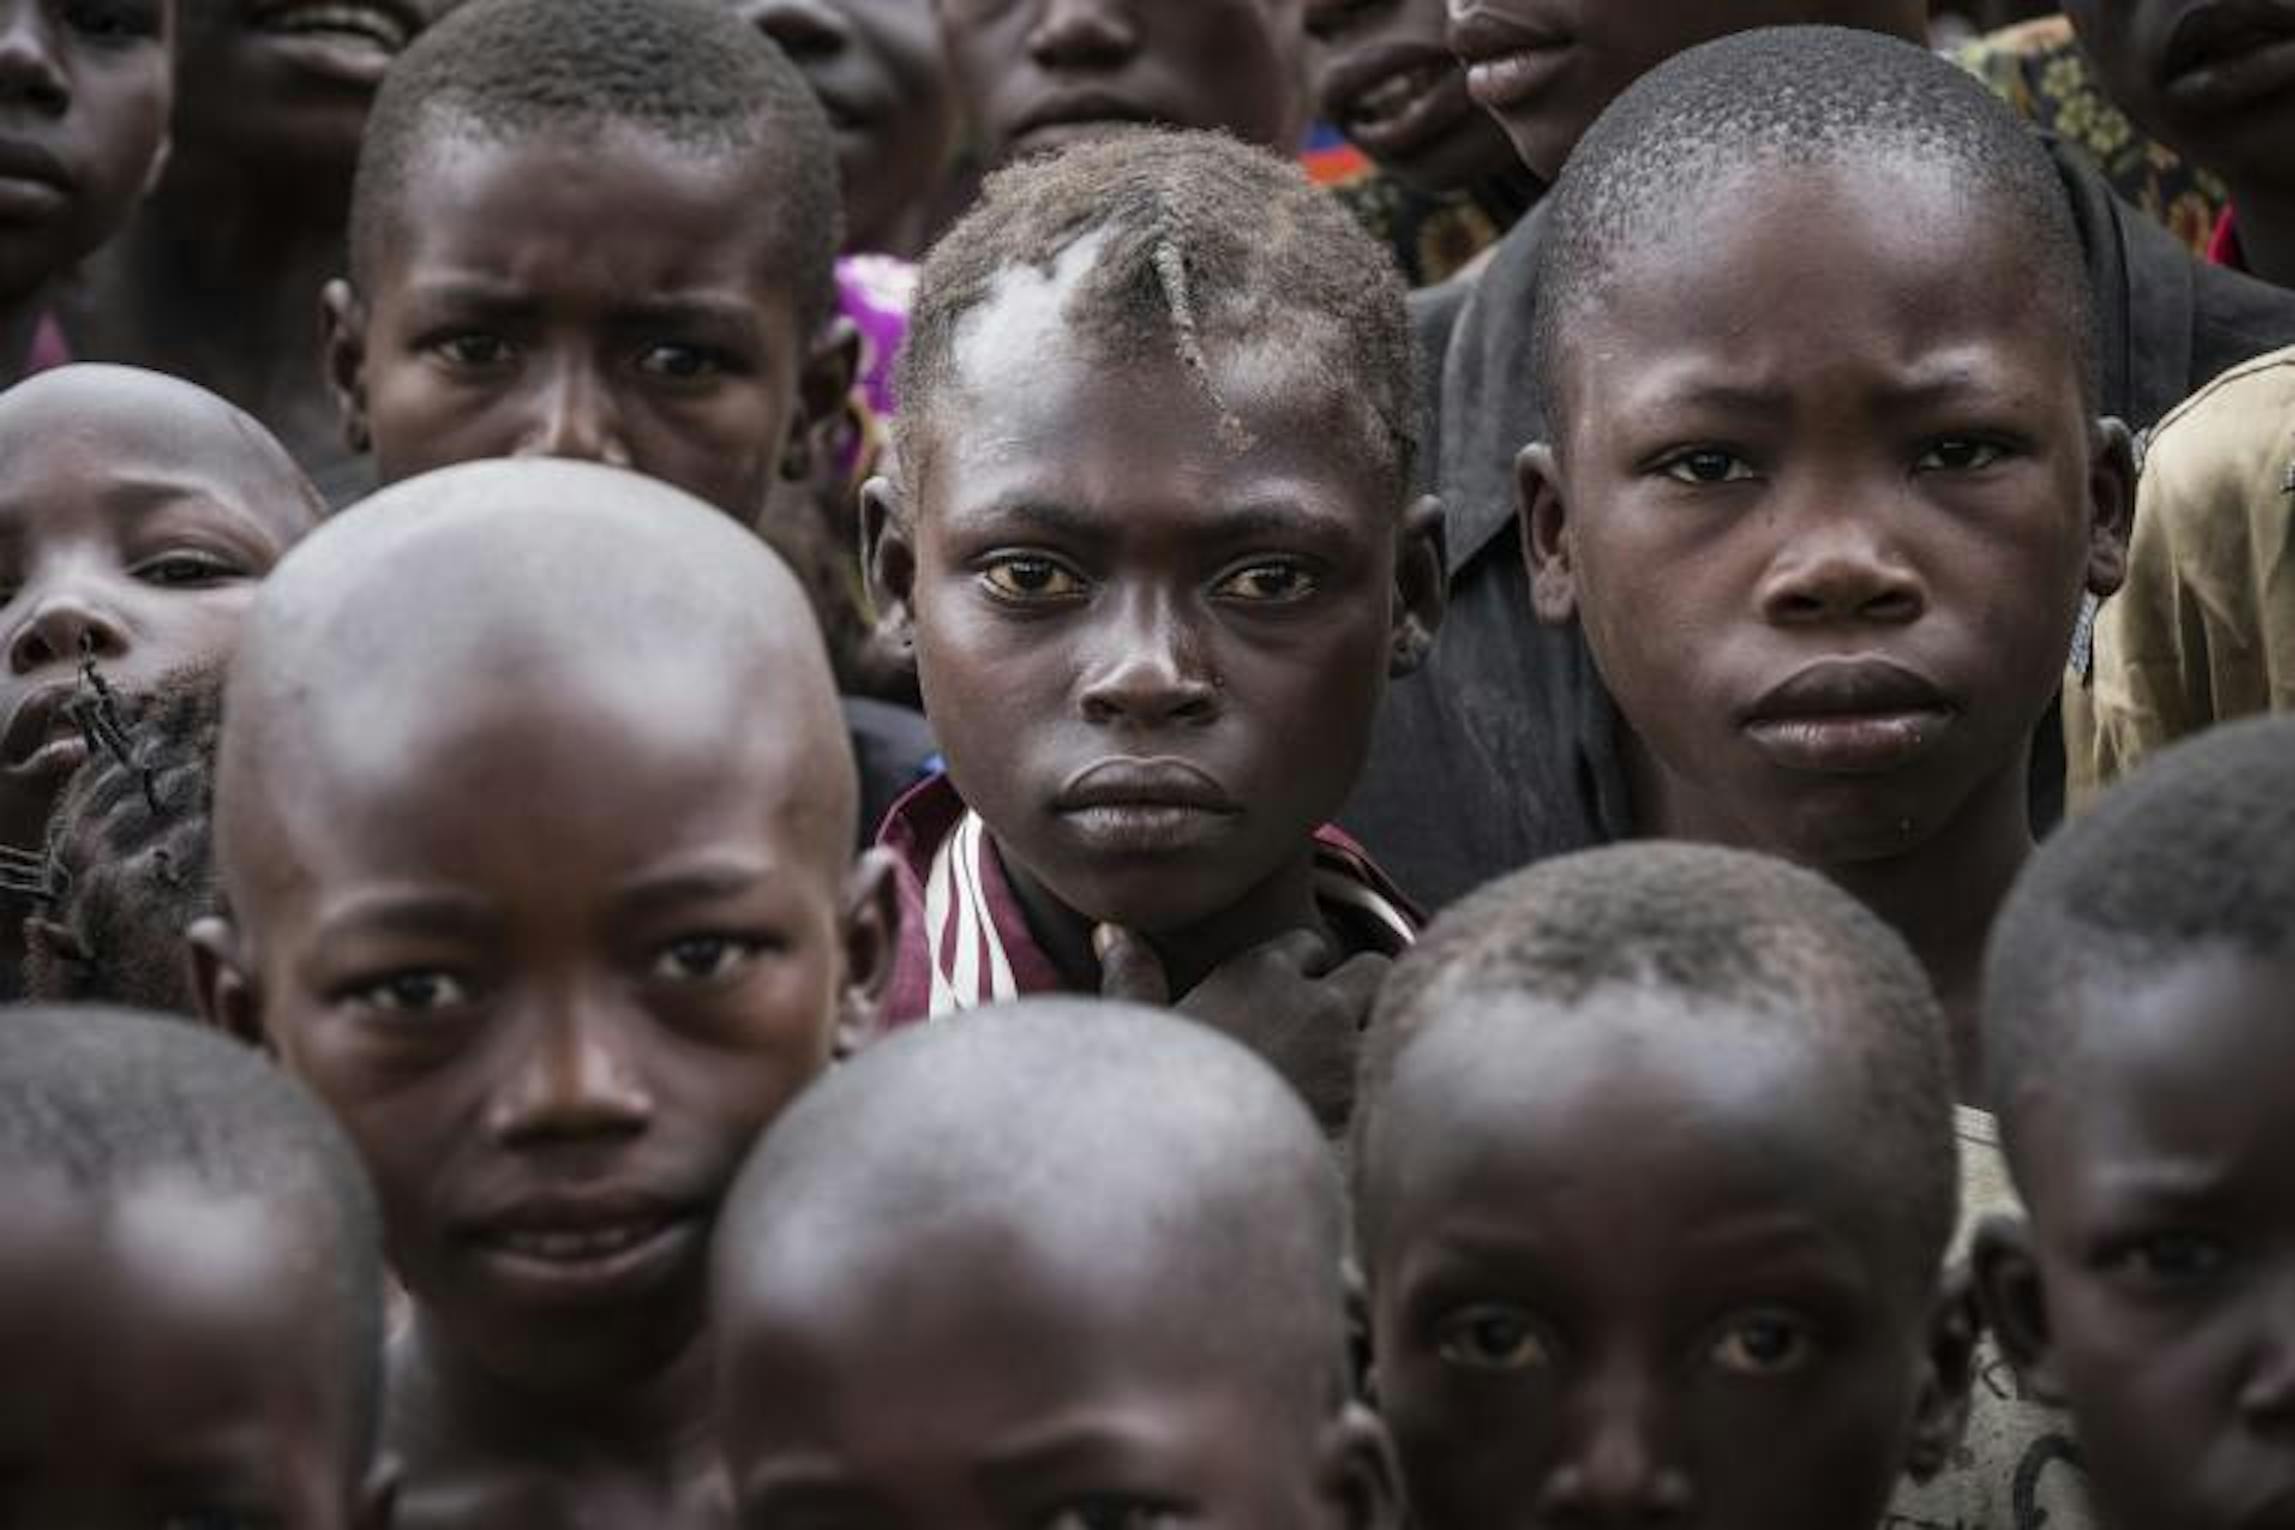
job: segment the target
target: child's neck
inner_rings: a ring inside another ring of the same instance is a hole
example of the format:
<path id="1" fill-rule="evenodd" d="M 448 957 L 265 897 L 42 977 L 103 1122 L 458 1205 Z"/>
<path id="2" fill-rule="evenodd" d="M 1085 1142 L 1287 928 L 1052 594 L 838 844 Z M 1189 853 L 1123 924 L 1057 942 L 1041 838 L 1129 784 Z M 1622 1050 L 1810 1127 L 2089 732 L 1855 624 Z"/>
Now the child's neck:
<path id="1" fill-rule="evenodd" d="M 1857 898 L 1901 936 L 1928 970 L 1950 1023 L 1959 1100 L 1984 1105 L 1978 1015 L 1984 949 L 1994 918 L 2033 847 L 2029 808 L 2029 751 L 2020 751 L 2011 765 L 1973 791 L 1959 813 L 1903 852 L 1885 857 L 1811 865 Z M 1682 793 L 1629 734 L 1627 751 L 1637 807 L 1637 821 L 1649 835 L 1728 844 L 1777 854 L 1777 849 L 1684 809 Z"/>
<path id="2" fill-rule="evenodd" d="M 711 1420 L 712 1374 L 705 1329 L 698 1332 L 664 1364 L 645 1375 L 612 1378 L 581 1386 L 505 1377 L 438 1332 L 418 1309 L 390 1352 L 387 1446 L 406 1470 L 398 1523 L 406 1530 L 495 1523 L 662 1527 L 685 1530 L 721 1523 Z"/>
<path id="3" fill-rule="evenodd" d="M 1314 892 L 1314 851 L 1311 842 L 1228 908 L 1181 929 L 1151 933 L 1139 931 L 1160 958 L 1173 1000 L 1183 997 L 1213 971 L 1240 954 L 1288 932 L 1304 928 L 1329 933 Z M 1073 991 L 1099 992 L 1102 970 L 1093 946 L 1094 922 L 1059 900 L 1053 892 L 998 848 L 996 852 L 1025 914 L 1031 933 Z"/>
<path id="4" fill-rule="evenodd" d="M 99 259 L 74 325 L 91 356 L 127 359 L 194 380 L 257 416 L 307 465 L 349 456 L 321 368 L 320 293 L 326 281 L 346 271 L 345 196 L 306 195 L 306 184 L 275 185 L 262 176 L 179 160 L 115 245 Z"/>

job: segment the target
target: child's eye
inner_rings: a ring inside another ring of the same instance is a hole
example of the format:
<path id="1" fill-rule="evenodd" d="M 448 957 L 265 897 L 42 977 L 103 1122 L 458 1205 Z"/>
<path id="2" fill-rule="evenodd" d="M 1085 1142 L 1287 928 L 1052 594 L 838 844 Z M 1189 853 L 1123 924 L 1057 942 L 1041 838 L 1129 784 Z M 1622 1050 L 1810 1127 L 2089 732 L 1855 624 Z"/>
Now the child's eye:
<path id="1" fill-rule="evenodd" d="M 1751 465 L 1733 452 L 1719 448 L 1694 448 L 1673 455 L 1659 465 L 1659 471 L 1679 482 L 1700 486 L 1748 480 L 1754 476 Z"/>
<path id="2" fill-rule="evenodd" d="M 2106 1262 L 2118 1272 L 2151 1287 L 2192 1285 L 2220 1276 L 2230 1262 L 2229 1250 L 2218 1240 L 2199 1234 L 2172 1233 L 2136 1239 L 2113 1252 Z"/>
<path id="3" fill-rule="evenodd" d="M 1495 1305 L 1469 1307 L 1448 1316 L 1439 1324 L 1435 1334 L 1438 1354 L 1448 1363 L 1471 1369 L 1494 1371 L 1515 1371 L 1548 1365 L 1553 1358 L 1536 1322 L 1518 1309 Z"/>
<path id="4" fill-rule="evenodd" d="M 1041 1530 L 1159 1530 L 1180 1523 L 1180 1516 L 1166 1507 L 1144 1500 L 1112 1495 L 1077 1500 L 1060 1508 L 1042 1523 Z"/>
<path id="5" fill-rule="evenodd" d="M 103 42 L 121 42 L 154 38 L 159 32 L 158 6 L 151 0 L 79 0 L 66 8 L 65 17 L 71 27 L 83 35 Z"/>
<path id="6" fill-rule="evenodd" d="M 1254 603 L 1288 603 L 1303 599 L 1314 592 L 1316 586 L 1312 575 L 1300 565 L 1284 562 L 1267 562 L 1242 568 L 1223 576 L 1214 587 L 1214 594 L 1225 598 Z"/>
<path id="7" fill-rule="evenodd" d="M 665 343 L 648 347 L 638 358 L 639 371 L 670 381 L 696 381 L 721 375 L 727 370 L 719 353 L 690 345 Z"/>
<path id="8" fill-rule="evenodd" d="M 1067 598 L 1083 593 L 1083 582 L 1054 559 L 1039 556 L 1014 555 L 998 558 L 981 569 L 981 578 L 995 596 L 1011 601 L 1040 601 Z"/>
<path id="9" fill-rule="evenodd" d="M 1947 438 L 1932 443 L 1923 454 L 1916 465 L 1916 471 L 1967 472 L 1979 471 L 2000 462 L 2008 453 L 2000 444 L 1971 438 Z"/>
<path id="10" fill-rule="evenodd" d="M 511 358 L 511 347 L 502 337 L 483 332 L 464 332 L 445 336 L 434 343 L 433 350 L 452 367 L 471 370 L 488 370 L 505 364 Z"/>
<path id="11" fill-rule="evenodd" d="M 658 978 L 689 983 L 721 980 L 744 967 L 761 952 L 760 942 L 727 936 L 695 936 L 675 941 L 665 948 L 655 960 L 653 974 Z"/>
<path id="12" fill-rule="evenodd" d="M 134 568 L 136 577 L 147 583 L 173 587 L 201 587 L 248 576 L 244 570 L 227 561 L 209 554 L 190 552 L 175 552 L 148 559 Z"/>
<path id="13" fill-rule="evenodd" d="M 394 1013 L 427 1013 L 455 1007 L 469 1002 L 469 990 L 456 976 L 440 971 L 412 970 L 393 974 L 355 989 L 350 996 L 354 1002 L 375 1010 Z"/>
<path id="14" fill-rule="evenodd" d="M 1755 1377 L 1772 1377 L 1798 1369 L 1808 1358 L 1814 1345 L 1806 1326 L 1792 1319 L 1769 1315 L 1756 1315 L 1732 1321 L 1711 1349 L 1711 1359 L 1724 1370 Z"/>

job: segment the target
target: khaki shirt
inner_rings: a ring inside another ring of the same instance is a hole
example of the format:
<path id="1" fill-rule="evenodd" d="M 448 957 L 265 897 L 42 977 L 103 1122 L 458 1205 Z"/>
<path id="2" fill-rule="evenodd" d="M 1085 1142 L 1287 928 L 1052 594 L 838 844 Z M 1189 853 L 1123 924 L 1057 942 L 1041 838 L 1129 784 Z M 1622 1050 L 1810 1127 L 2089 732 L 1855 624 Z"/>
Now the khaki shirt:
<path id="1" fill-rule="evenodd" d="M 2180 737 L 2244 715 L 2295 709 L 2295 486 L 2295 347 L 2234 367 L 2163 419 L 2152 438 L 2141 477 L 2127 586 L 2103 605 L 2097 618 L 2091 672 L 2068 677 L 2063 701 L 2070 798 L 2074 812 L 2148 755 Z"/>

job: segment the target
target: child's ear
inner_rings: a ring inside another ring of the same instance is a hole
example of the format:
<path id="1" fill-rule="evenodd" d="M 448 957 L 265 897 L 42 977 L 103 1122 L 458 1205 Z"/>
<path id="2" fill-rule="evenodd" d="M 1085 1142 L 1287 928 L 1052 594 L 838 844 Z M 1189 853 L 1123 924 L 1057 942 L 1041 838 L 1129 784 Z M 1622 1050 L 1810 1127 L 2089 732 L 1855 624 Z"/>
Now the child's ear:
<path id="1" fill-rule="evenodd" d="M 860 553 L 879 640 L 905 657 L 913 653 L 916 555 L 904 490 L 891 479 L 877 475 L 864 484 L 860 493 Z"/>
<path id="2" fill-rule="evenodd" d="M 47 998 L 73 997 L 80 993 L 81 983 L 65 974 L 84 974 L 89 964 L 88 952 L 77 934 L 67 925 L 39 914 L 25 918 L 22 931 L 26 950 L 23 965 L 27 990 Z"/>
<path id="3" fill-rule="evenodd" d="M 1531 583 L 1533 608 L 1539 619 L 1551 625 L 1564 625 L 1574 619 L 1577 609 L 1576 577 L 1572 559 L 1572 542 L 1556 453 L 1548 443 L 1533 443 L 1518 453 L 1515 463 L 1517 517 Z"/>
<path id="4" fill-rule="evenodd" d="M 2098 420 L 2091 431 L 2089 493 L 2091 506 L 2090 549 L 2086 588 L 2100 600 L 2116 592 L 2125 580 L 2134 517 L 2138 472 L 2132 435 L 2124 423 L 2111 417 Z"/>
<path id="5" fill-rule="evenodd" d="M 1986 1318 L 2001 1351 L 2015 1369 L 2025 1390 L 2041 1402 L 2060 1407 L 2065 1397 L 2055 1368 L 2045 1292 L 2029 1223 L 2018 1217 L 1992 1216 L 1978 1227 L 1971 1256 L 1976 1290 Z"/>
<path id="6" fill-rule="evenodd" d="M 1394 679 L 1415 672 L 1425 661 L 1435 641 L 1447 604 L 1446 532 L 1441 501 L 1429 496 L 1420 498 L 1407 509 L 1399 533 L 1395 568 L 1396 600 L 1389 674 Z"/>
<path id="7" fill-rule="evenodd" d="M 347 279 L 329 280 L 321 294 L 324 371 L 329 389 L 336 403 L 344 441 L 352 451 L 364 453 L 372 447 L 365 372 L 367 315 L 365 303 Z"/>
<path id="8" fill-rule="evenodd" d="M 251 1046 L 267 1047 L 259 988 L 246 961 L 239 933 L 229 916 L 211 914 L 194 922 L 185 935 L 193 989 L 202 1019 L 211 1026 Z"/>
<path id="9" fill-rule="evenodd" d="M 780 470 L 782 478 L 800 482 L 812 474 L 812 455 L 826 425 L 835 421 L 848 407 L 860 364 L 861 336 L 849 318 L 839 315 L 820 328 L 799 373 L 797 407 L 792 416 Z"/>
<path id="10" fill-rule="evenodd" d="M 1360 1402 L 1349 1402 L 1325 1428 L 1320 1446 L 1324 1498 L 1341 1510 L 1338 1522 L 1346 1530 L 1401 1530 L 1404 1523 L 1400 1471 L 1389 1431 L 1377 1414 Z"/>
<path id="11" fill-rule="evenodd" d="M 877 1038 L 881 1025 L 883 1005 L 891 980 L 900 931 L 900 913 L 892 852 L 879 848 L 862 853 L 848 873 L 843 890 L 841 920 L 845 957 L 834 1050 L 838 1057 L 853 1055 Z"/>
<path id="12" fill-rule="evenodd" d="M 1929 1315 L 1921 1377 L 1905 1471 L 1915 1482 L 1926 1482 L 1946 1468 L 1964 1438 L 1972 1406 L 1978 1344 L 1984 1326 L 1970 1275 L 1963 1265 L 1948 1275 Z"/>

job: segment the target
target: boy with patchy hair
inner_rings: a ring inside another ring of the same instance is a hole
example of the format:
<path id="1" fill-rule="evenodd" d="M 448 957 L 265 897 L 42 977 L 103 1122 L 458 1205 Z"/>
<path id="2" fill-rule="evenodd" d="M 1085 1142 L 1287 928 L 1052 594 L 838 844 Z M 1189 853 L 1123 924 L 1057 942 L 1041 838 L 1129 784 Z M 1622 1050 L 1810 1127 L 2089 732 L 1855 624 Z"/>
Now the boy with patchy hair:
<path id="1" fill-rule="evenodd" d="M 2295 1323 L 2285 1301 L 2295 1257 L 2295 832 L 2295 719 L 2228 724 L 2163 753 L 2043 846 L 2001 914 L 1986 969 L 1985 1065 L 2013 1176 L 2030 1218 L 1987 1223 L 1976 1259 L 1985 1303 L 2005 1348 L 2036 1393 L 2068 1403 L 2102 1516 L 2118 1530 L 2212 1530 L 2283 1522 L 2295 1483 Z"/>
<path id="2" fill-rule="evenodd" d="M 893 897 L 879 861 L 852 862 L 857 790 L 819 637 L 796 582 L 763 544 L 690 496 L 637 475 L 581 463 L 492 462 L 448 469 L 389 490 L 324 527 L 267 582 L 228 680 L 216 792 L 215 845 L 227 913 L 193 930 L 203 1012 L 236 1034 L 261 1038 L 334 1109 L 373 1173 L 411 1317 L 391 1351 L 386 1445 L 405 1468 L 401 1523 L 429 1527 L 709 1524 L 721 1492 L 708 1446 L 706 1246 L 723 1197 L 755 1135 L 871 1017 L 892 940 Z"/>
<path id="3" fill-rule="evenodd" d="M 1582 647 L 1602 716 L 1599 785 L 1624 832 L 1759 848 L 1824 872 L 1895 926 L 1925 963 L 1956 1026 L 1963 1100 L 1980 1101 L 1974 1014 L 1983 943 L 1991 918 L 2034 842 L 2027 787 L 2033 734 L 2051 706 L 2085 601 L 2118 587 L 2133 484 L 2127 429 L 2096 414 L 2096 334 L 2076 234 L 2046 155 L 2000 102 L 1942 58 L 1867 32 L 1806 28 L 1742 34 L 1684 55 L 1637 83 L 1582 142 L 1554 195 L 1530 353 L 1554 431 L 1519 455 L 1518 496 L 1538 618 Z"/>
<path id="4" fill-rule="evenodd" d="M 1972 1325 L 1942 1275 L 1957 1210 L 1950 1065 L 1943 1019 L 1917 962 L 1886 927 L 1821 878 L 1767 858 L 1711 847 L 1647 844 L 1559 858 L 1491 885 L 1439 918 L 1380 995 L 1354 1134 L 1358 1247 L 1369 1286 L 1376 1392 L 1399 1445 L 1412 1509 L 1425 1530 L 1482 1530 L 1505 1523 L 1677 1523 L 1756 1530 L 1878 1526 L 1900 1476 L 1931 1477 L 1948 1463 L 1966 1416 Z M 2008 1524 L 2004 1473 L 1994 1515 L 1905 1511 L 1904 1523 Z"/>
<path id="5" fill-rule="evenodd" d="M 1233 1042 L 1163 1014 L 1091 1002 L 1042 1000 L 983 1011 L 960 1026 L 913 1030 L 859 1056 L 802 1098 L 768 1133 L 735 1189 L 716 1251 L 718 1423 L 741 1524 L 865 1524 L 885 1530 L 1021 1524 L 1055 1530 L 1190 1523 L 1267 1530 L 1397 1530 L 1399 1515 L 1391 1451 L 1380 1423 L 1350 1395 L 1340 1180 L 1314 1124 L 1275 1074 Z"/>
<path id="6" fill-rule="evenodd" d="M 1446 504 L 1452 616 L 1447 637 L 1416 682 L 1395 688 L 1358 796 L 1343 819 L 1407 886 L 1434 905 L 1538 857 L 1646 831 L 1647 813 L 1620 778 L 1614 711 L 1577 630 L 1535 624 L 1517 533 L 1513 461 L 1523 446 L 1562 429 L 1541 403 L 1552 386 L 1524 387 L 1532 363 L 1529 333 L 1554 213 L 1549 205 L 1518 223 L 1478 279 L 1427 298 L 1416 311 L 1436 385 L 1428 480 Z M 1532 170 L 1551 178 L 1602 111 L 1645 72 L 1699 44 L 1775 24 L 1832 23 L 1921 47 L 1927 22 L 1925 0 L 1483 0 L 1458 10 L 1452 36 L 1480 100 L 1499 115 Z M 2113 197 L 2078 151 L 2044 144 L 2052 193 L 2089 287 L 2104 412 L 2145 428 L 2227 366 L 2295 340 L 2295 295 L 2198 263 L 2172 235 Z M 1820 92 L 1851 116 L 1865 115 L 1857 86 L 1822 73 L 1838 61 L 1813 54 L 1789 78 L 1767 77 L 1759 89 L 1794 99 Z M 2062 766 L 2050 727 L 2033 778 L 2041 821 L 2053 820 L 2062 802 Z M 1938 174 L 1987 187 L 1983 154 L 1941 152 Z M 2021 296 L 2024 272 L 1995 272 L 1999 294 Z M 1951 100 L 1921 95 L 1918 107 L 1966 117 Z M 1705 228 L 1677 229 L 1682 244 L 1696 245 Z M 1908 124 L 1907 156 L 1927 156 Z"/>
<path id="7" fill-rule="evenodd" d="M 907 797 L 886 823 L 908 913 L 889 1015 L 907 1021 L 1030 993 L 1096 991 L 1182 1005 L 1249 1030 L 1329 1115 L 1343 1112 L 1354 1032 L 1385 957 L 1406 943 L 1413 923 L 1396 891 L 1326 820 L 1349 793 L 1386 680 L 1422 660 L 1441 609 L 1435 506 L 1409 493 L 1417 430 L 1410 343 L 1399 284 L 1377 247 L 1291 165 L 1216 135 L 1136 133 L 1006 171 L 927 263 L 904 366 L 898 481 L 869 485 L 863 523 L 878 606 L 893 640 L 910 648 L 949 771 Z"/>
<path id="8" fill-rule="evenodd" d="M 207 1031 L 128 1011 L 41 1006 L 0 1013 L 0 1193 L 10 1221 L 0 1267 L 0 1524 L 38 1526 L 261 1524 L 285 1530 L 383 1530 L 390 1520 L 391 1475 L 376 1453 L 384 1288 L 377 1209 L 354 1154 L 322 1110 L 255 1054 Z"/>

